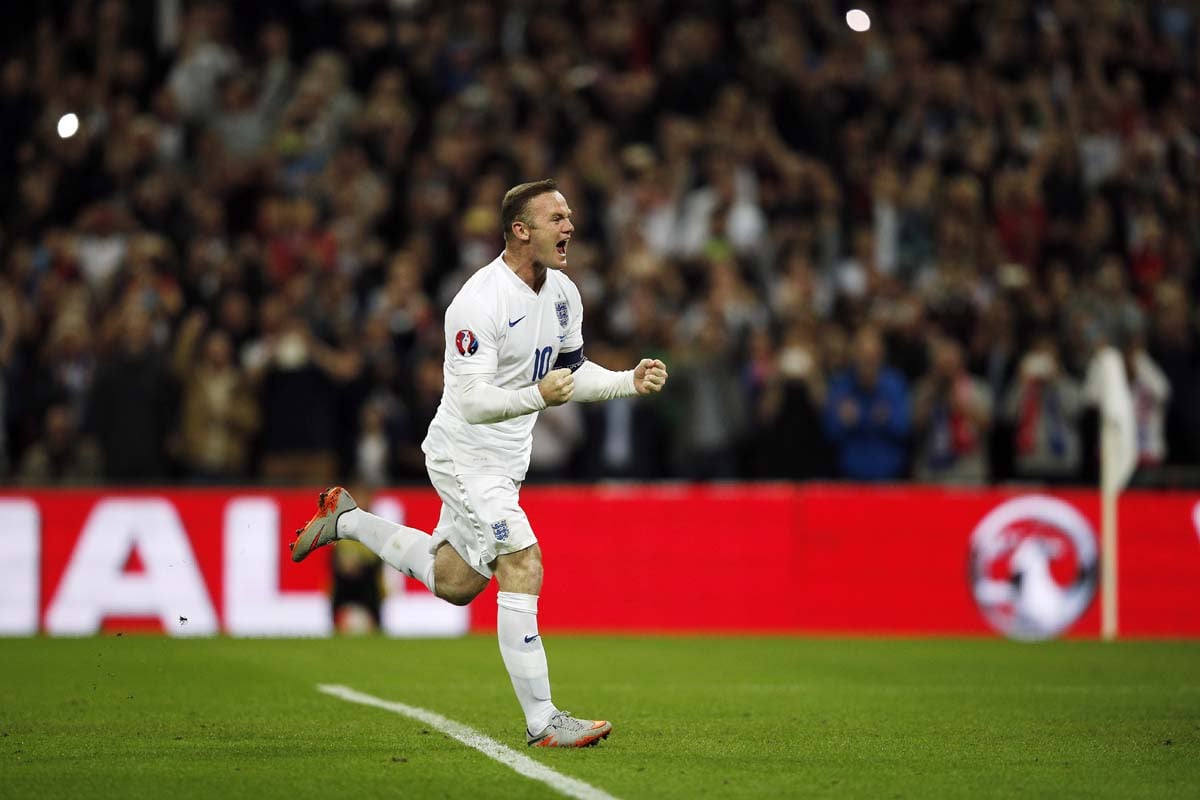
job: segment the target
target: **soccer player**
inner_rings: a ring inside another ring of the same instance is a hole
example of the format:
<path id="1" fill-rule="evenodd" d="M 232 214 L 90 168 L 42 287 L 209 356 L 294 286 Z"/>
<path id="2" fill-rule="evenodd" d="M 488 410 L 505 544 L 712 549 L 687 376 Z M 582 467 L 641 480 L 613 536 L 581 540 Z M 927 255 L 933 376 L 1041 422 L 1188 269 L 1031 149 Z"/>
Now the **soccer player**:
<path id="1" fill-rule="evenodd" d="M 292 547 L 292 560 L 300 562 L 314 549 L 339 539 L 351 539 L 366 545 L 392 567 L 421 582 L 442 599 L 460 606 L 471 602 L 495 576 L 499 583 L 497 629 L 502 658 L 525 716 L 527 745 L 551 747 L 581 747 L 596 744 L 611 733 L 610 722 L 578 719 L 552 704 L 545 650 L 536 623 L 543 572 L 539 543 L 519 502 L 519 490 L 528 468 L 533 426 L 539 410 L 573 400 L 587 402 L 660 392 L 668 378 L 664 363 L 643 358 L 633 370 L 609 371 L 583 358 L 581 293 L 563 271 L 574 228 L 569 206 L 552 179 L 513 186 L 504 197 L 500 213 L 506 247 L 500 256 L 472 275 L 452 301 L 445 315 L 444 393 L 422 446 L 431 482 L 442 500 L 441 516 L 432 534 L 389 522 L 359 509 L 344 488 L 335 487 L 320 494 L 317 514 L 298 532 Z"/>

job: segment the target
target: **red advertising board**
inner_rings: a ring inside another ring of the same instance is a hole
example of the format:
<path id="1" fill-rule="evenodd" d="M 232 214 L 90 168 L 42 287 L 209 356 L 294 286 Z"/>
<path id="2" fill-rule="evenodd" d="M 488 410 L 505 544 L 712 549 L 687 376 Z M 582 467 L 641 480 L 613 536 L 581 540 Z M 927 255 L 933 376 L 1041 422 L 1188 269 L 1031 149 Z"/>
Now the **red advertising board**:
<path id="1" fill-rule="evenodd" d="M 997 628 L 1029 638 L 1063 634 L 1095 637 L 1100 629 L 1096 577 L 1100 503 L 1095 492 L 1081 491 L 1038 495 L 1008 491 L 834 485 L 526 487 L 521 499 L 542 545 L 546 576 L 539 618 L 542 629 L 561 631 L 694 631 L 992 635 Z M 329 549 L 296 566 L 287 556 L 286 542 L 315 509 L 312 491 L 192 490 L 5 492 L 0 497 L 0 634 L 84 635 L 112 628 L 155 628 L 176 635 L 328 635 Z M 1200 494 L 1129 492 L 1120 499 L 1120 629 L 1125 636 L 1200 636 Z M 389 569 L 389 592 L 383 627 L 395 635 L 457 635 L 469 629 L 490 630 L 495 624 L 494 587 L 465 609 L 450 606 Z M 438 517 L 438 501 L 431 489 L 381 492 L 371 501 L 375 512 L 428 531 Z"/>

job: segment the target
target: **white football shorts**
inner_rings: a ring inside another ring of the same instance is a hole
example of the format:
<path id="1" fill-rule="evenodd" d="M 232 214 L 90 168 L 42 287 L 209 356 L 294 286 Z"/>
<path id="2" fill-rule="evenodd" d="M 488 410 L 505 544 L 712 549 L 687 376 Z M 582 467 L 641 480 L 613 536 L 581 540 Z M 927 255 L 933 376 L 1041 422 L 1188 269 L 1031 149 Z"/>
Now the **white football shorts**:
<path id="1" fill-rule="evenodd" d="M 519 505 L 520 482 L 504 476 L 478 475 L 454 475 L 452 462 L 427 460 L 426 465 L 432 484 L 442 500 L 440 517 L 432 535 L 430 553 L 435 552 L 442 542 L 448 542 L 468 565 L 487 578 L 493 577 L 489 566 L 498 556 L 524 550 L 537 542 L 525 513 Z"/>

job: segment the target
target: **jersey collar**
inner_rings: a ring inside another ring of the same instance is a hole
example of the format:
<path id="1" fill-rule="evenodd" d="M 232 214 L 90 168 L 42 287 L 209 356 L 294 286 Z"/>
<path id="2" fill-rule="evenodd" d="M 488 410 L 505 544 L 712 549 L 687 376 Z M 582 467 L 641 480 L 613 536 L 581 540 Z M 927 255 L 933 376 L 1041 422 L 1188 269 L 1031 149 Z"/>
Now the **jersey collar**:
<path id="1" fill-rule="evenodd" d="M 507 279 L 522 290 L 527 294 L 535 298 L 540 295 L 521 280 L 503 258 L 503 250 L 500 255 L 494 260 L 493 264 L 497 265 L 499 269 L 507 275 Z M 547 286 L 544 282 L 543 289 Z M 547 284 L 549 279 L 547 275 Z"/>

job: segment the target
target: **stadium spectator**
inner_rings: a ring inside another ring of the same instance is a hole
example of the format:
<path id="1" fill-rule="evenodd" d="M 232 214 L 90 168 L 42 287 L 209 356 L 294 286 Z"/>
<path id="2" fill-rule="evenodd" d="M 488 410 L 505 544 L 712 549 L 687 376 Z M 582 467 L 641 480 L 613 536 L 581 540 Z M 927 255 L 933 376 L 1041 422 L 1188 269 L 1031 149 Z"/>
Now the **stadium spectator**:
<path id="1" fill-rule="evenodd" d="M 404 395 L 400 415 L 396 422 L 394 443 L 396 476 L 401 479 L 414 479 L 424 475 L 425 456 L 420 446 L 439 405 L 443 388 L 443 370 L 440 352 L 419 352 L 416 357 L 416 363 L 412 370 L 413 380 Z"/>
<path id="2" fill-rule="evenodd" d="M 4 276 L 0 275 L 0 477 L 9 471 L 8 451 L 8 423 L 9 419 L 7 390 L 8 376 L 13 371 L 18 353 L 18 346 L 25 327 L 25 313 L 22 307 L 21 296 Z"/>
<path id="3" fill-rule="evenodd" d="M 1167 409 L 1166 438 L 1170 445 L 1169 458 L 1177 463 L 1196 464 L 1200 459 L 1200 338 L 1197 334 L 1197 325 L 1192 320 L 1196 313 L 1194 303 L 1189 303 L 1186 289 L 1178 281 L 1166 281 L 1156 289 L 1152 318 L 1152 329 L 1150 335 L 1150 350 L 1156 363 L 1160 365 L 1172 390 Z"/>
<path id="4" fill-rule="evenodd" d="M 230 8 L 224 3 L 202 3 L 193 5 L 185 14 L 180 35 L 181 41 L 175 62 L 167 78 L 167 84 L 185 119 L 191 122 L 201 121 L 211 116 L 218 106 L 221 79 L 235 71 L 239 57 L 227 42 Z"/>
<path id="5" fill-rule="evenodd" d="M 330 600 L 334 626 L 338 633 L 345 635 L 361 635 L 378 630 L 383 599 L 383 581 L 381 575 L 381 562 L 366 548 L 355 542 L 349 542 L 335 549 L 332 556 L 333 574 L 332 590 Z"/>
<path id="6" fill-rule="evenodd" d="M 112 317 L 115 339 L 111 353 L 98 364 L 89 399 L 90 429 L 98 442 L 103 462 L 103 476 L 107 481 L 138 482 L 161 481 L 169 476 L 168 446 L 175 426 L 176 391 L 169 370 L 153 337 L 151 316 L 137 304 L 129 304 Z"/>
<path id="7" fill-rule="evenodd" d="M 809 325 L 795 322 L 784 334 L 778 345 L 768 331 L 760 329 L 753 334 L 750 347 L 752 355 L 749 379 L 758 384 L 758 390 L 751 395 L 755 400 L 755 431 L 751 455 L 752 473 L 760 477 L 799 479 L 825 478 L 833 475 L 832 460 L 824 441 L 821 411 L 824 405 L 826 386 L 821 367 L 820 356 Z"/>
<path id="8" fill-rule="evenodd" d="M 1143 337 L 1140 333 L 1131 338 L 1124 351 L 1126 375 L 1133 395 L 1133 407 L 1135 416 L 1139 467 L 1157 467 L 1165 462 L 1168 452 L 1168 443 L 1165 437 L 1165 412 L 1171 393 L 1171 387 L 1166 377 L 1145 349 Z"/>
<path id="9" fill-rule="evenodd" d="M 584 405 L 586 444 L 582 447 L 580 476 L 591 479 L 607 478 L 649 480 L 670 473 L 667 422 L 658 403 L 618 398 L 603 404 Z M 589 346 L 589 353 L 600 363 L 624 363 L 635 357 L 631 348 L 623 346 L 612 346 L 600 341 L 595 347 Z"/>
<path id="10" fill-rule="evenodd" d="M 388 429 L 388 407 L 385 401 L 377 400 L 363 405 L 358 439 L 356 443 L 354 476 L 357 481 L 368 487 L 388 485 L 392 472 L 392 443 L 393 437 Z"/>
<path id="11" fill-rule="evenodd" d="M 202 481 L 235 481 L 244 478 L 249 464 L 251 437 L 257 432 L 259 421 L 256 398 L 243 374 L 234 361 L 232 343 L 228 334 L 220 328 L 208 329 L 206 316 L 201 312 L 193 312 L 181 323 L 173 359 L 173 369 L 180 388 L 180 457 L 189 478 Z"/>
<path id="12" fill-rule="evenodd" d="M 18 480 L 24 483 L 44 485 L 65 485 L 95 483 L 101 476 L 100 455 L 94 442 L 89 438 L 80 436 L 74 413 L 66 404 L 57 404 L 49 407 L 46 412 L 42 435 L 27 448 L 17 474 Z"/>
<path id="13" fill-rule="evenodd" d="M 940 338 L 931 345 L 934 352 L 930 370 L 914 389 L 913 414 L 916 442 L 915 476 L 919 481 L 980 484 L 988 478 L 988 435 L 991 423 L 992 401 L 985 384 L 966 372 L 962 347 L 952 339 Z"/>
<path id="14" fill-rule="evenodd" d="M 705 164 L 706 182 L 699 188 L 692 190 L 683 198 L 677 223 L 678 237 L 674 250 L 680 257 L 689 258 L 699 256 L 715 239 L 724 242 L 739 255 L 758 255 L 766 230 L 765 217 L 754 201 L 754 183 L 751 171 L 736 162 L 730 154 L 716 153 L 708 157 Z"/>
<path id="15" fill-rule="evenodd" d="M 1022 479 L 1060 482 L 1072 478 L 1081 465 L 1081 444 L 1077 425 L 1083 406 L 1083 398 L 1077 381 L 1065 372 L 1060 356 L 1057 340 L 1052 335 L 1042 334 L 1035 340 L 1031 349 L 1022 359 L 1015 379 L 1005 399 L 1003 412 L 1012 424 L 1016 475 Z"/>
<path id="16" fill-rule="evenodd" d="M 277 334 L 270 343 L 260 387 L 260 411 L 263 422 L 261 442 L 261 474 L 265 480 L 276 482 L 330 483 L 338 472 L 337 447 L 337 380 L 352 377 L 358 366 L 353 357 L 343 359 L 330 347 L 316 338 L 305 321 L 297 315 L 283 318 Z"/>
<path id="17" fill-rule="evenodd" d="M 908 441 L 911 425 L 911 404 L 908 387 L 901 373 L 886 364 L 882 337 L 876 328 L 864 325 L 854 336 L 852 366 L 831 378 L 824 406 L 824 429 L 836 450 L 839 473 L 843 477 L 860 480 L 887 480 L 902 477 L 908 466 Z"/>
<path id="18" fill-rule="evenodd" d="M 741 452 L 749 422 L 732 336 L 726 327 L 726 320 L 715 312 L 702 313 L 694 321 L 695 329 L 679 331 L 680 347 L 671 358 L 674 380 L 684 388 L 672 398 L 675 419 L 676 471 L 685 477 L 698 480 L 731 479 L 739 475 Z"/>

